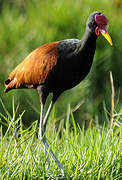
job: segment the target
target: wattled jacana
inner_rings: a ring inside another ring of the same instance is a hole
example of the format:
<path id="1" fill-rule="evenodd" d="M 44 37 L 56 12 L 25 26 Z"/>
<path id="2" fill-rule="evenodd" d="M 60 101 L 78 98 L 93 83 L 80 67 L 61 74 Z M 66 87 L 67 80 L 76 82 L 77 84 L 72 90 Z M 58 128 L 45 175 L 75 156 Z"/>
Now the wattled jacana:
<path id="1" fill-rule="evenodd" d="M 68 39 L 50 43 L 41 46 L 33 51 L 14 69 L 5 82 L 5 93 L 12 89 L 23 88 L 31 88 L 36 89 L 39 94 L 40 98 L 41 109 L 40 116 L 39 135 L 39 139 L 43 141 L 44 148 L 46 154 L 49 147 L 45 134 L 46 126 L 48 118 L 54 104 L 61 93 L 66 90 L 72 88 L 81 82 L 86 76 L 90 70 L 92 64 L 95 51 L 96 47 L 96 41 L 98 36 L 102 34 L 108 41 L 112 46 L 112 41 L 106 29 L 107 24 L 108 20 L 106 16 L 99 12 L 93 12 L 88 18 L 86 26 L 85 32 L 81 40 L 75 39 Z M 51 148 L 50 150 L 50 154 L 60 170 L 63 176 L 64 174 L 63 167 L 56 157 Z M 44 114 L 44 106 L 49 93 L 52 93 L 53 95 L 51 102 L 45 115 Z"/>

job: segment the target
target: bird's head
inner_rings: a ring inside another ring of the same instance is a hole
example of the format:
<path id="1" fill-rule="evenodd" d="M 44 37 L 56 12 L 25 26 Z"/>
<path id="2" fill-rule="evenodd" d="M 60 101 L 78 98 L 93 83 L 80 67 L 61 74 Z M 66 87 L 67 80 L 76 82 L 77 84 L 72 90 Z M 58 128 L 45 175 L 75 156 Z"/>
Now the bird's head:
<path id="1" fill-rule="evenodd" d="M 107 27 L 108 21 L 107 17 L 103 14 L 99 12 L 93 12 L 88 18 L 87 22 L 87 26 L 91 29 L 90 30 L 96 34 L 96 36 L 100 36 L 102 34 L 107 40 L 110 44 L 111 46 L 112 44 L 112 40 L 107 31 Z"/>

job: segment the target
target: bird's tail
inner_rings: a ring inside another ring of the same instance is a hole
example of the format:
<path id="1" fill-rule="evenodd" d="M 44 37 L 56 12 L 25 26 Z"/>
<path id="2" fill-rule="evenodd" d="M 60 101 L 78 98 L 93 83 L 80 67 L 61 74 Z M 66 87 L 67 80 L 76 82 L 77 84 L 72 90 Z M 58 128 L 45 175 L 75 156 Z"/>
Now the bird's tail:
<path id="1" fill-rule="evenodd" d="M 16 80 L 15 79 L 11 80 L 9 79 L 5 81 L 5 88 L 4 92 L 6 93 L 12 89 L 14 89 L 16 84 Z"/>

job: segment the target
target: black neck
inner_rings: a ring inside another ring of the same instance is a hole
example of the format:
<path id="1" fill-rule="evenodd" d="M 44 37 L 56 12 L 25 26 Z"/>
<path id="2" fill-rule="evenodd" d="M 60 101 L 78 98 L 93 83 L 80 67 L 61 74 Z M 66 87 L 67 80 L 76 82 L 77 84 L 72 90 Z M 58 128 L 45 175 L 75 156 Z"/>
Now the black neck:
<path id="1" fill-rule="evenodd" d="M 91 31 L 87 26 L 84 34 L 81 40 L 81 48 L 90 47 L 94 46 L 93 47 L 95 46 L 96 48 L 96 43 L 97 37 L 95 33 Z"/>

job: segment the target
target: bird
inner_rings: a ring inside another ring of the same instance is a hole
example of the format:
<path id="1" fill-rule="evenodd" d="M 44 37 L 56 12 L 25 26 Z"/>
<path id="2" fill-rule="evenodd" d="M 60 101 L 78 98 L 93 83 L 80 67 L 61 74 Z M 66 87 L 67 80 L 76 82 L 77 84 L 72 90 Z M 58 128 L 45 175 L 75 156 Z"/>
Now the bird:
<path id="1" fill-rule="evenodd" d="M 104 14 L 100 12 L 96 11 L 91 13 L 86 22 L 86 26 L 84 34 L 82 39 L 75 39 L 75 38 L 56 41 L 52 42 L 42 45 L 34 50 L 14 69 L 10 74 L 8 78 L 5 82 L 5 93 L 13 89 L 20 89 L 22 88 L 35 89 L 39 95 L 40 101 L 40 108 L 41 106 L 40 114 L 40 118 L 38 138 L 43 142 L 44 150 L 46 156 L 48 150 L 51 156 L 57 165 L 63 177 L 64 175 L 64 170 L 62 165 L 55 155 L 51 148 L 50 148 L 45 134 L 46 130 L 46 126 L 52 109 L 54 104 L 58 98 L 64 91 L 72 88 L 79 84 L 87 75 L 91 68 L 96 48 L 96 41 L 99 36 L 102 35 L 106 38 L 110 45 L 112 46 L 112 40 L 110 36 L 107 31 L 108 18 Z M 47 98 L 50 93 L 52 93 L 52 98 L 46 112 L 44 113 Z M 48 163 L 50 164 L 49 158 Z"/>

